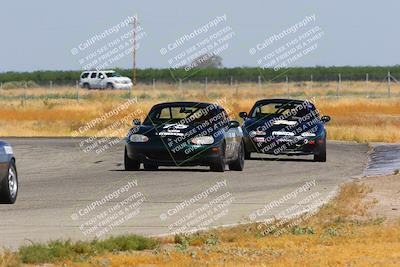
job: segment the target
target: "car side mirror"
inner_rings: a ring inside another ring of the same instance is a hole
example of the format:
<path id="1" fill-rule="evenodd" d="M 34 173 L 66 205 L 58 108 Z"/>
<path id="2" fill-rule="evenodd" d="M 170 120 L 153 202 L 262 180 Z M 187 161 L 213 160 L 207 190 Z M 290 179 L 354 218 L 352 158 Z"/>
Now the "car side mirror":
<path id="1" fill-rule="evenodd" d="M 331 119 L 331 117 L 326 115 L 325 115 L 321 117 L 321 121 L 324 123 L 326 123 L 330 121 Z"/>
<path id="2" fill-rule="evenodd" d="M 247 112 L 240 112 L 239 114 L 239 118 L 240 117 L 244 119 L 248 117 L 248 116 Z"/>
<path id="3" fill-rule="evenodd" d="M 137 126 L 141 125 L 141 121 L 139 119 L 135 119 L 132 121 L 132 124 L 133 126 Z"/>
<path id="4" fill-rule="evenodd" d="M 240 127 L 240 123 L 237 121 L 232 120 L 232 121 L 229 122 L 229 128 L 236 128 Z"/>

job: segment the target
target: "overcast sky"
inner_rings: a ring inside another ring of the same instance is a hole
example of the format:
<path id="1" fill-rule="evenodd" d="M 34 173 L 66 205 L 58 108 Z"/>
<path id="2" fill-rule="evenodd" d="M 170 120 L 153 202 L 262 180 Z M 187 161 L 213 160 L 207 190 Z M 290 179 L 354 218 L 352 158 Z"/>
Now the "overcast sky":
<path id="1" fill-rule="evenodd" d="M 309 16 L 315 14 L 316 19 L 297 33 L 292 33 L 279 41 L 283 44 L 297 37 L 301 33 L 318 25 L 324 35 L 316 41 L 317 45 L 316 49 L 293 62 L 292 66 L 395 65 L 400 63 L 399 43 L 400 1 L 345 0 L 327 1 L 315 0 L 278 1 L 252 0 L 243 1 L 213 0 L 191 1 L 135 1 L 121 0 L 113 1 L 93 0 L 85 1 L 71 0 L 65 1 L 43 0 L 15 0 L 11 1 L 1 0 L 1 12 L 0 71 L 65 70 L 78 70 L 84 67 L 80 60 L 97 49 L 120 36 L 123 32 L 115 33 L 76 55 L 71 54 L 71 49 L 75 48 L 96 34 L 102 33 L 130 16 L 137 14 L 145 35 L 138 41 L 137 66 L 141 68 L 155 67 L 153 68 L 170 67 L 168 61 L 171 57 L 202 40 L 213 32 L 228 26 L 235 35 L 227 41 L 228 47 L 220 53 L 225 67 L 244 66 L 257 66 L 257 58 L 274 50 L 272 46 L 251 56 L 249 49 L 255 47 L 271 36 L 281 32 Z M 226 20 L 207 33 L 203 33 L 178 49 L 164 56 L 160 53 L 160 49 L 166 47 L 185 34 L 190 33 L 219 16 L 226 15 Z M 130 68 L 133 62 L 130 55 L 113 62 L 110 67 Z"/>

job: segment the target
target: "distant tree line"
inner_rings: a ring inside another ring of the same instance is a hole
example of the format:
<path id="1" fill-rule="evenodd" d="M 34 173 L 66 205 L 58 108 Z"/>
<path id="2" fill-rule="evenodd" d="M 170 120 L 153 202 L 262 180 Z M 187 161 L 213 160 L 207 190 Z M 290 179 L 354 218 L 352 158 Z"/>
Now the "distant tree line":
<path id="1" fill-rule="evenodd" d="M 257 82 L 260 76 L 261 81 L 278 82 L 284 81 L 287 75 L 290 82 L 297 81 L 310 81 L 312 76 L 313 81 L 336 81 L 340 72 L 342 80 L 360 81 L 365 80 L 367 72 L 369 81 L 380 81 L 384 80 L 389 70 L 394 78 L 400 79 L 400 65 L 395 66 L 379 67 L 370 66 L 360 67 L 352 67 L 348 66 L 340 67 L 296 67 L 287 69 L 283 69 L 276 71 L 272 69 L 262 69 L 254 67 L 218 68 L 198 68 L 187 71 L 184 69 L 158 69 L 150 68 L 137 70 L 137 78 L 138 82 L 151 83 L 154 79 L 158 82 L 177 82 L 181 79 L 184 82 L 190 80 L 204 82 L 205 78 L 210 82 L 215 81 L 229 83 L 232 81 L 245 82 Z M 0 82 L 4 83 L 9 82 L 31 81 L 39 85 L 48 84 L 51 80 L 55 85 L 74 84 L 78 80 L 82 71 L 36 71 L 32 72 L 8 72 L 0 73 Z M 132 69 L 116 69 L 121 75 L 131 77 L 132 73 Z"/>

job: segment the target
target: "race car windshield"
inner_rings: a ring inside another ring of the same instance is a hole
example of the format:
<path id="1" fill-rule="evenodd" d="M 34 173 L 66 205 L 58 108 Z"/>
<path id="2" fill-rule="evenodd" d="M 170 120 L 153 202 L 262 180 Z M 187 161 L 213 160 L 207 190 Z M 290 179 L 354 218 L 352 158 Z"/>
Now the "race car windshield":
<path id="1" fill-rule="evenodd" d="M 106 75 L 108 78 L 115 77 L 121 77 L 121 75 L 119 73 L 115 72 L 107 72 Z"/>
<path id="2" fill-rule="evenodd" d="M 169 106 L 167 107 L 162 107 L 152 110 L 144 122 L 145 125 L 161 124 L 168 123 L 197 124 L 198 124 L 210 119 L 218 114 L 218 110 L 214 108 L 196 107 L 180 106 Z"/>
<path id="3" fill-rule="evenodd" d="M 283 103 L 275 102 L 272 102 L 268 103 L 264 103 L 259 105 L 254 108 L 252 113 L 250 115 L 251 118 L 260 118 L 280 116 L 291 117 L 302 117 L 306 115 L 310 112 L 310 107 L 306 108 L 298 108 L 301 104 L 290 102 Z M 291 116 L 287 115 L 291 114 Z"/>

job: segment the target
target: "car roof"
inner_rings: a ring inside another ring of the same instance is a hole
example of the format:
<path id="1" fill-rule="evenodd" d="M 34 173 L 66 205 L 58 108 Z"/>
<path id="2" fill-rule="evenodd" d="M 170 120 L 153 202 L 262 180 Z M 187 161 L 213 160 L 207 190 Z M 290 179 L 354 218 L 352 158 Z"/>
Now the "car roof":
<path id="1" fill-rule="evenodd" d="M 116 72 L 113 70 L 85 70 L 87 71 L 83 71 L 82 73 L 93 72 Z"/>
<path id="2" fill-rule="evenodd" d="M 286 103 L 301 104 L 307 101 L 308 100 L 291 99 L 286 99 L 274 98 L 272 99 L 266 99 L 258 100 L 255 104 L 255 105 L 259 104 L 270 103 Z M 311 102 L 310 104 L 312 104 Z"/>
<path id="3" fill-rule="evenodd" d="M 301 103 L 305 102 L 305 100 L 291 99 L 276 98 L 273 98 L 269 99 L 262 99 L 257 101 L 257 103 L 261 103 L 263 102 L 267 103 L 271 102 L 282 103 L 292 102 L 297 103 Z"/>
<path id="4" fill-rule="evenodd" d="M 218 108 L 223 109 L 221 106 L 215 104 L 203 102 L 196 102 L 184 101 L 180 101 L 178 102 L 166 102 L 157 104 L 153 106 L 153 108 L 166 107 L 182 106 L 183 107 L 193 107 L 195 106 L 200 108 L 204 108 L 211 105 L 216 105 Z"/>

